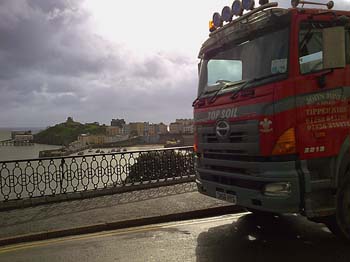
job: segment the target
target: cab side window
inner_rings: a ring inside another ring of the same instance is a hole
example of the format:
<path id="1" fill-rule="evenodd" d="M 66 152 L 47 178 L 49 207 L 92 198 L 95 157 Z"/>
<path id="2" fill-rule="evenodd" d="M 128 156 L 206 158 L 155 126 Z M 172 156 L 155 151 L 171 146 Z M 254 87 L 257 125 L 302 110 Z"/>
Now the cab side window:
<path id="1" fill-rule="evenodd" d="M 323 68 L 323 38 L 321 29 L 314 28 L 310 28 L 310 24 L 302 24 L 299 35 L 299 58 L 300 70 L 302 74 L 305 74 L 324 69 Z"/>
<path id="2" fill-rule="evenodd" d="M 302 23 L 300 28 L 299 37 L 299 56 L 300 74 L 306 74 L 318 71 L 323 69 L 323 36 L 322 29 L 331 25 L 324 23 Z M 345 34 L 346 48 L 346 60 L 347 64 L 350 64 L 350 28 L 346 28 Z"/>

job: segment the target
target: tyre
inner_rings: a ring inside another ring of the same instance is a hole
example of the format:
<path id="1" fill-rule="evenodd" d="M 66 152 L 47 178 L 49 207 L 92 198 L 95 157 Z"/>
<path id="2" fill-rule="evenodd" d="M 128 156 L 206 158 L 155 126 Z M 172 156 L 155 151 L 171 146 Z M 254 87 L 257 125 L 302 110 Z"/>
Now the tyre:
<path id="1" fill-rule="evenodd" d="M 278 214 L 270 212 L 268 212 L 255 209 L 250 208 L 246 208 L 247 210 L 248 211 L 252 213 L 256 216 L 261 217 L 272 217 Z"/>
<path id="2" fill-rule="evenodd" d="M 342 239 L 350 242 L 350 175 L 348 170 L 345 178 L 339 187 L 337 194 L 337 202 L 336 213 L 334 216 L 328 217 L 325 223 L 330 231 Z"/>

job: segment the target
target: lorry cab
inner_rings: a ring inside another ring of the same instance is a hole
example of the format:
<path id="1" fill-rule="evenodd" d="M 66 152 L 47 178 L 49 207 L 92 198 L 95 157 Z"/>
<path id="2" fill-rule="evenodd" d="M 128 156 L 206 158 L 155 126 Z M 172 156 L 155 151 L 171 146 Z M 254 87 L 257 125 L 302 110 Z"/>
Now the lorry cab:
<path id="1" fill-rule="evenodd" d="M 210 24 L 210 36 L 201 47 L 200 54 L 198 96 L 194 103 L 196 167 L 198 188 L 201 193 L 231 202 L 253 211 L 277 213 L 299 213 L 313 220 L 326 221 L 330 228 L 344 237 L 350 239 L 350 139 L 350 114 L 349 109 L 350 87 L 350 11 L 333 11 L 334 2 L 325 3 L 326 9 L 316 9 L 300 7 L 305 2 L 294 0 L 290 9 L 278 8 L 278 4 L 261 1 L 262 5 L 254 9 L 254 1 L 243 1 L 235 0 L 231 7 L 224 7 L 221 13 L 215 13 Z"/>

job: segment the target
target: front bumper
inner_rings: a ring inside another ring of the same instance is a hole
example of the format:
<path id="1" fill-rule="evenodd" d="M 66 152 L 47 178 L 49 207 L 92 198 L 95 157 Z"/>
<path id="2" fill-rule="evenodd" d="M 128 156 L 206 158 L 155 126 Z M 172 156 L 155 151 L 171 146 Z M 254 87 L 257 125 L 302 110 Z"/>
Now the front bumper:
<path id="1" fill-rule="evenodd" d="M 255 166 L 258 173 L 248 175 L 236 173 L 219 171 L 201 168 L 197 168 L 197 177 L 196 181 L 199 192 L 212 197 L 216 197 L 218 191 L 236 195 L 236 204 L 243 207 L 253 209 L 269 212 L 280 213 L 301 213 L 301 198 L 299 176 L 296 166 L 296 161 L 288 161 L 286 162 L 250 162 L 249 165 Z M 289 195 L 273 196 L 268 196 L 263 193 L 265 185 L 270 183 L 289 183 L 291 187 L 291 191 Z"/>

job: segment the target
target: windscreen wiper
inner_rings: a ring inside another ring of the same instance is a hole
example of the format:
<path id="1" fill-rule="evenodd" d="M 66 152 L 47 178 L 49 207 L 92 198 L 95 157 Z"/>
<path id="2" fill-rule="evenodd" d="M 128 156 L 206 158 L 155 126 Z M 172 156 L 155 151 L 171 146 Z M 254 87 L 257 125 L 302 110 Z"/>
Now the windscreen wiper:
<path id="1" fill-rule="evenodd" d="M 216 91 L 216 89 L 214 90 L 203 90 L 193 102 L 192 104 L 193 108 L 195 104 L 205 95 Z"/>
<path id="2" fill-rule="evenodd" d="M 218 95 L 221 91 L 227 88 L 235 86 L 243 83 L 244 85 L 245 81 L 232 82 L 230 81 L 222 80 L 218 80 L 217 83 L 226 83 L 220 88 L 219 88 L 211 98 L 209 101 L 209 103 L 211 103 L 215 102 Z"/>
<path id="3" fill-rule="evenodd" d="M 212 93 L 213 92 L 217 90 L 203 90 L 193 102 L 192 104 L 193 108 L 195 104 L 206 94 Z"/>
<path id="4" fill-rule="evenodd" d="M 192 107 L 194 107 L 196 103 L 200 100 L 205 93 L 203 90 L 194 101 L 193 100 Z"/>
<path id="5" fill-rule="evenodd" d="M 312 34 L 313 34 L 312 30 L 315 28 L 313 24 L 311 23 L 309 26 L 308 30 L 301 41 L 300 42 L 299 46 L 299 50 L 302 50 L 306 44 L 308 44 L 311 38 L 312 38 Z"/>
<path id="6" fill-rule="evenodd" d="M 273 74 L 261 77 L 255 78 L 252 79 L 247 81 L 241 86 L 232 94 L 230 98 L 233 99 L 235 99 L 237 96 L 239 92 L 240 92 L 249 85 L 253 83 L 254 82 L 263 80 L 280 75 L 284 75 L 286 73 L 275 73 L 277 74 Z"/>

